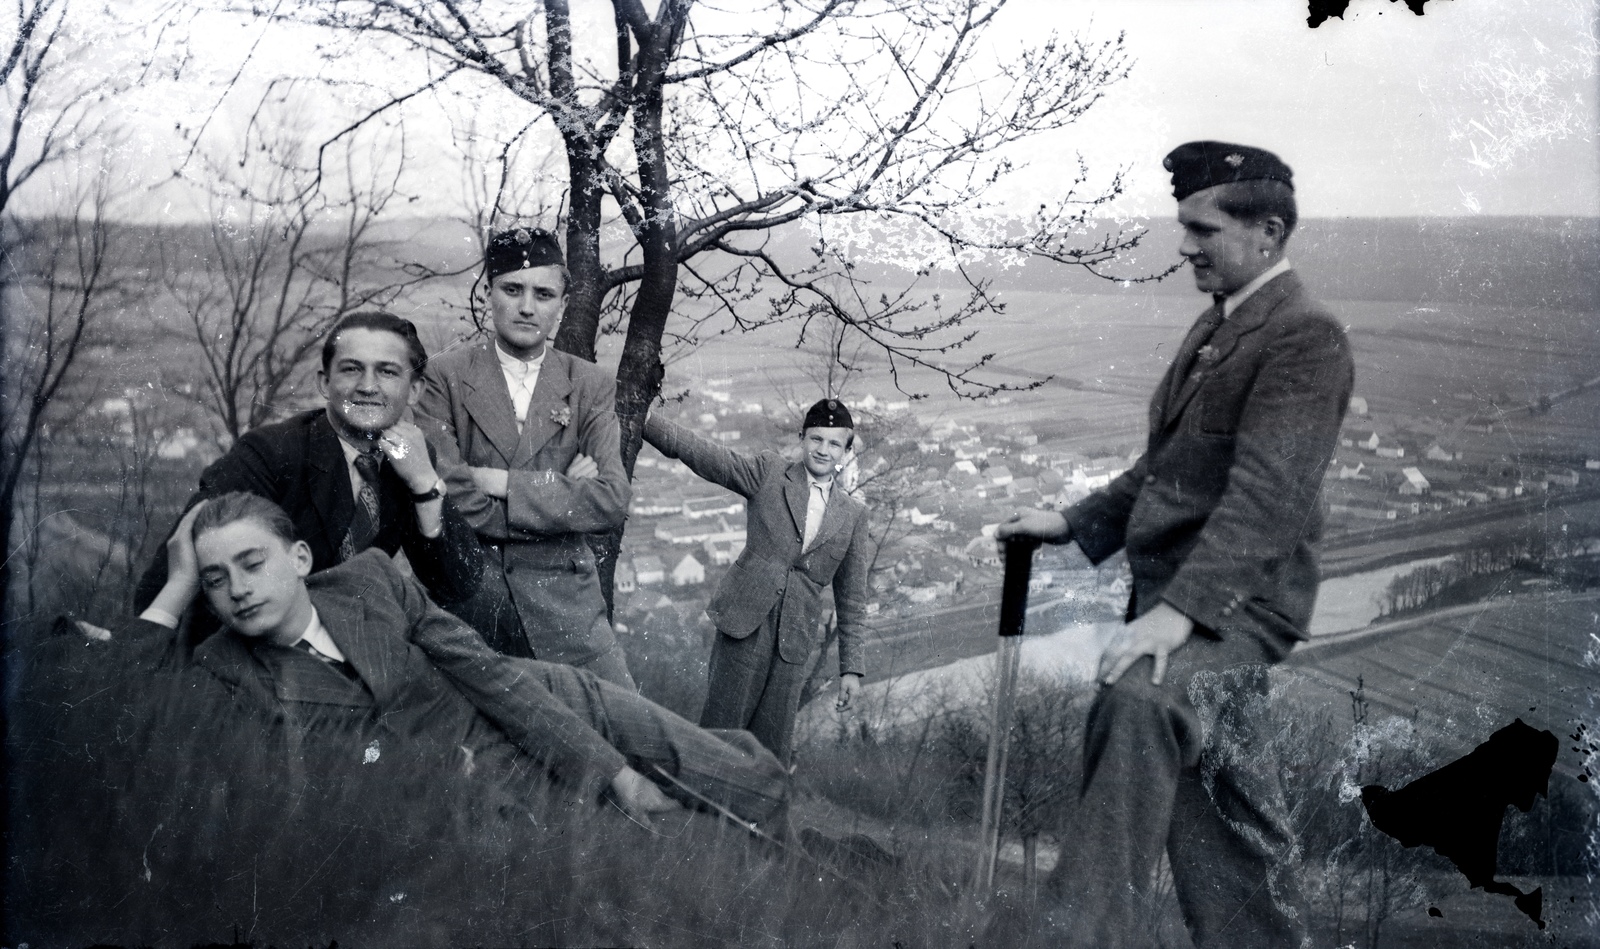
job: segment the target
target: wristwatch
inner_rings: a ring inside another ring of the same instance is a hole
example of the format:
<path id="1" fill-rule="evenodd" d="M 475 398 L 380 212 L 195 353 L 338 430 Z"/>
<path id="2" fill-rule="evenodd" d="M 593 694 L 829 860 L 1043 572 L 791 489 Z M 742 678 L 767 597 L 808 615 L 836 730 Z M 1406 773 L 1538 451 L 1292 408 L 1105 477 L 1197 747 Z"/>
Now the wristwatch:
<path id="1" fill-rule="evenodd" d="M 418 504 L 425 503 L 443 497 L 445 492 L 445 484 L 442 478 L 437 478 L 432 487 L 426 492 L 412 494 L 413 501 Z"/>

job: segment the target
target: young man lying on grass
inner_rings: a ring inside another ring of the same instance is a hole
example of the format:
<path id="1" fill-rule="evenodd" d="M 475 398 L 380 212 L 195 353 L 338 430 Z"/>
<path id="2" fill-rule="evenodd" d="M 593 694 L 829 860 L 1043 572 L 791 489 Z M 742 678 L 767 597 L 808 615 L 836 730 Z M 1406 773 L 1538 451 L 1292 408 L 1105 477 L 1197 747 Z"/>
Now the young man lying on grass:
<path id="1" fill-rule="evenodd" d="M 542 765 L 576 801 L 609 799 L 646 826 L 650 815 L 681 807 L 648 778 L 659 767 L 688 789 L 761 826 L 778 813 L 790 794 L 789 778 L 774 756 L 745 732 L 707 730 L 581 669 L 495 653 L 472 628 L 432 603 L 417 582 L 402 575 L 387 555 L 373 549 L 312 576 L 312 553 L 280 506 L 254 495 L 235 491 L 190 510 L 168 542 L 169 579 L 127 634 L 168 635 L 199 591 L 229 631 L 197 646 L 193 659 L 243 697 L 310 728 L 329 720 L 367 719 L 400 740 L 418 735 L 463 754 L 457 765 L 468 773 L 491 760 L 522 755 Z"/>

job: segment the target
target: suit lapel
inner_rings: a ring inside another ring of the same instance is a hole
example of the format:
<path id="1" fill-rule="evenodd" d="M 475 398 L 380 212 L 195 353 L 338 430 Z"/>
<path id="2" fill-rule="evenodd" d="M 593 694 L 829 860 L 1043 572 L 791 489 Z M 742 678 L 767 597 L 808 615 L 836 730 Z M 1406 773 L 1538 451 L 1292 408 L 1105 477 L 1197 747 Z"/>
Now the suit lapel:
<path id="1" fill-rule="evenodd" d="M 1178 387 L 1176 395 L 1168 400 L 1163 420 L 1167 425 L 1178 417 L 1202 385 L 1207 376 L 1214 374 L 1235 350 L 1242 338 L 1264 326 L 1271 313 L 1286 297 L 1299 288 L 1299 280 L 1291 271 L 1280 275 L 1261 287 L 1237 308 L 1216 330 L 1206 344 L 1212 350 L 1204 365 L 1193 364 L 1182 380 L 1173 379 L 1172 384 Z M 1203 320 L 1185 341 L 1185 349 L 1179 354 L 1180 358 L 1187 356 L 1191 344 L 1198 350 Z M 1182 364 L 1175 360 L 1174 367 Z"/>
<path id="2" fill-rule="evenodd" d="M 310 478 L 308 492 L 321 523 L 320 537 L 329 539 L 335 563 L 338 556 L 338 546 L 354 517 L 354 499 L 348 471 L 348 465 L 339 439 L 324 411 L 313 421 L 310 428 L 307 464 L 318 473 Z"/>
<path id="3" fill-rule="evenodd" d="M 530 466 L 536 454 L 565 427 L 573 423 L 568 398 L 573 386 L 571 375 L 573 357 L 552 348 L 547 351 L 531 397 L 527 416 L 512 466 L 520 468 Z M 564 408 L 566 424 L 556 420 Z"/>
<path id="4" fill-rule="evenodd" d="M 803 464 L 796 463 L 789 466 L 785 472 L 784 496 L 791 514 L 797 535 L 803 540 L 807 502 L 808 483 Z"/>
<path id="5" fill-rule="evenodd" d="M 395 692 L 393 671 L 402 668 L 403 658 L 393 654 L 396 649 L 405 650 L 401 639 L 368 629 L 369 621 L 368 612 L 361 598 L 343 595 L 336 589 L 326 589 L 313 585 L 311 589 L 312 599 L 324 628 L 374 696 L 375 703 L 380 709 L 387 707 Z"/>
<path id="6" fill-rule="evenodd" d="M 256 660 L 247 646 L 235 633 L 225 629 L 208 638 L 195 649 L 194 661 L 230 687 L 253 693 L 257 700 L 273 705 L 276 695 L 272 680 L 266 669 Z"/>
<path id="7" fill-rule="evenodd" d="M 469 370 L 463 381 L 467 388 L 463 401 L 464 407 L 474 423 L 484 434 L 509 464 L 517 452 L 519 435 L 513 408 L 503 372 L 493 348 L 493 340 L 474 349 L 469 363 Z"/>

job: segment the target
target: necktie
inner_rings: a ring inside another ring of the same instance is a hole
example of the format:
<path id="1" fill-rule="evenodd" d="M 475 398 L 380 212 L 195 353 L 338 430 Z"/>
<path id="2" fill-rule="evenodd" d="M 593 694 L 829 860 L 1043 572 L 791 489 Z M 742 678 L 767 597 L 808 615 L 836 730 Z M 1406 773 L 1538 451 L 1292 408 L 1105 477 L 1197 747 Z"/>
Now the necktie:
<path id="1" fill-rule="evenodd" d="M 350 559 L 370 546 L 377 536 L 379 529 L 379 505 L 377 488 L 381 457 L 381 451 L 359 453 L 354 463 L 362 483 L 358 493 L 354 516 L 341 545 L 340 553 L 341 561 Z"/>
<path id="2" fill-rule="evenodd" d="M 301 639 L 294 645 L 298 648 L 333 668 L 352 681 L 358 681 L 358 675 L 352 665 L 347 661 L 336 660 L 315 649 L 308 641 Z"/>
<path id="3" fill-rule="evenodd" d="M 806 519 L 803 535 L 802 551 L 809 549 L 820 528 L 820 523 L 823 518 L 827 502 L 821 485 L 811 483 L 808 501 Z"/>
<path id="4" fill-rule="evenodd" d="M 1174 392 L 1184 384 L 1193 368 L 1200 350 L 1203 349 L 1224 321 L 1224 305 L 1225 295 L 1213 294 L 1214 305 L 1201 316 L 1196 328 L 1196 340 L 1192 347 L 1179 357 L 1183 363 L 1173 375 Z"/>

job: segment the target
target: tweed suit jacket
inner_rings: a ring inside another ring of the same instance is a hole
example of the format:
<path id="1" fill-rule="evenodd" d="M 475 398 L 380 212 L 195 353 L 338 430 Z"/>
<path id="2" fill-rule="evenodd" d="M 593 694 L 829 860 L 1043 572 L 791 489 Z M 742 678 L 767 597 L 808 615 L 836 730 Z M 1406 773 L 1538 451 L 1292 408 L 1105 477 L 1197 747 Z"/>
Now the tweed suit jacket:
<path id="1" fill-rule="evenodd" d="M 1163 600 L 1218 636 L 1255 635 L 1280 657 L 1306 636 L 1319 580 L 1312 544 L 1321 536 L 1320 490 L 1353 385 L 1353 365 L 1346 335 L 1334 316 L 1309 298 L 1298 276 L 1291 270 L 1271 280 L 1242 302 L 1202 349 L 1197 321 L 1151 399 L 1147 451 L 1127 472 L 1065 513 L 1075 540 L 1096 564 L 1125 546 L 1134 580 L 1129 619 L 1143 614 Z M 1176 379 L 1176 369 L 1193 361 L 1194 370 Z"/>
<path id="2" fill-rule="evenodd" d="M 574 665 L 613 648 L 615 641 L 606 614 L 594 556 L 584 535 L 606 533 L 624 524 L 632 489 L 621 460 L 619 427 L 614 411 L 614 381 L 596 366 L 553 348 L 546 352 L 521 433 L 493 341 L 483 341 L 432 357 L 425 372 L 426 387 L 418 406 L 419 422 L 440 445 L 451 499 L 488 546 L 491 563 L 503 572 L 535 657 Z M 502 500 L 483 494 L 462 464 L 508 470 L 508 496 Z M 595 478 L 573 479 L 564 473 L 580 452 L 594 459 L 599 470 Z"/>
<path id="3" fill-rule="evenodd" d="M 245 491 L 267 498 L 283 507 L 313 552 L 313 570 L 323 570 L 339 563 L 339 547 L 355 515 L 355 502 L 346 457 L 324 409 L 317 409 L 257 428 L 243 435 L 228 453 L 205 469 L 198 489 L 185 506 L 186 511 L 201 501 L 234 491 Z M 419 580 L 440 603 L 461 602 L 477 590 L 482 578 L 484 556 L 474 531 L 448 497 L 443 504 L 443 529 L 436 539 L 421 534 L 410 490 L 389 464 L 383 464 L 379 476 L 379 531 L 371 546 L 391 555 L 403 549 Z M 139 584 L 134 600 L 140 611 L 156 597 L 167 579 L 167 551 L 163 544 Z M 438 440 L 429 438 L 430 457 L 438 458 Z"/>
<path id="4" fill-rule="evenodd" d="M 838 487 L 831 491 L 821 524 L 811 546 L 801 550 L 809 489 L 804 465 L 769 450 L 750 457 L 709 441 L 671 422 L 651 416 L 644 426 L 644 439 L 668 457 L 680 459 L 697 475 L 747 498 L 747 545 L 719 586 L 705 611 L 719 631 L 738 640 L 750 636 L 780 603 L 778 641 L 781 658 L 792 663 L 804 662 L 818 643 L 822 590 L 832 584 L 836 609 L 841 674 L 862 674 L 867 572 L 872 558 L 866 506 Z"/>
<path id="5" fill-rule="evenodd" d="M 367 688 L 361 690 L 315 657 L 227 632 L 210 638 L 195 649 L 193 660 L 253 703 L 310 721 L 328 713 L 370 715 L 381 730 L 407 737 L 426 735 L 448 748 L 463 746 L 476 755 L 505 754 L 505 741 L 545 766 L 583 800 L 593 799 L 627 763 L 624 757 L 523 667 L 528 661 L 497 654 L 465 623 L 433 604 L 415 581 L 402 575 L 390 558 L 370 549 L 339 566 L 312 574 L 306 582 L 321 622 Z M 172 635 L 165 628 L 140 621 L 148 635 Z"/>

